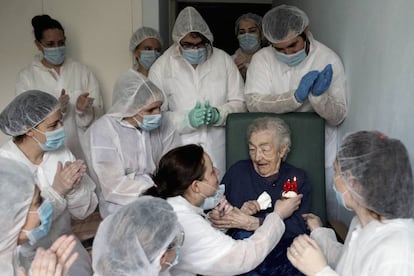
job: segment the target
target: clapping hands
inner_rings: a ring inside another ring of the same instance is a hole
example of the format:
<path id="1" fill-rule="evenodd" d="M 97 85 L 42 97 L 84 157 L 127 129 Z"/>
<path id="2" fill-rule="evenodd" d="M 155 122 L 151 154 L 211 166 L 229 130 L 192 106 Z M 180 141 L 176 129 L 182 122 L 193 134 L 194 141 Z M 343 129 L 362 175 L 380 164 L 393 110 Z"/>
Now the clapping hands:
<path id="1" fill-rule="evenodd" d="M 313 96 L 319 96 L 326 92 L 331 84 L 333 73 L 332 65 L 328 64 L 323 70 L 319 72 L 315 70 L 309 72 L 303 76 L 300 82 L 298 87 L 295 92 L 295 98 L 300 102 L 305 102 L 311 92 Z"/>
<path id="2" fill-rule="evenodd" d="M 217 108 L 211 106 L 208 100 L 206 100 L 203 107 L 199 101 L 197 101 L 195 106 L 190 112 L 188 115 L 190 125 L 194 128 L 198 128 L 202 126 L 203 125 L 211 125 L 215 124 L 219 121 L 220 117 L 220 114 Z"/>

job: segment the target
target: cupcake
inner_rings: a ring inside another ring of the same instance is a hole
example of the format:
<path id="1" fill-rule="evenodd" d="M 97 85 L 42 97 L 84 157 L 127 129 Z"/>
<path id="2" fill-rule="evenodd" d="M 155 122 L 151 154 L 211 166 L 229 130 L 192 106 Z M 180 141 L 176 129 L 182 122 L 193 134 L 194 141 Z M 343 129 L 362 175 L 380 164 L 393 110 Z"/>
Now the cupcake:
<path id="1" fill-rule="evenodd" d="M 293 181 L 292 182 L 289 178 L 283 185 L 282 199 L 297 197 L 298 193 L 296 177 L 293 177 Z"/>

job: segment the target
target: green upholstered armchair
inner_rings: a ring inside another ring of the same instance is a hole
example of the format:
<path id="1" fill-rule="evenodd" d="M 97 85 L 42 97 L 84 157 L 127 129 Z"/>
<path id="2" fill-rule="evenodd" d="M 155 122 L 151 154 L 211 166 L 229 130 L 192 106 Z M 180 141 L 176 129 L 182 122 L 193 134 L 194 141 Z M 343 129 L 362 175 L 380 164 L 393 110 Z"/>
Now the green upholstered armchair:
<path id="1" fill-rule="evenodd" d="M 228 114 L 226 125 L 226 163 L 227 169 L 238 160 L 249 159 L 246 131 L 251 121 L 257 118 L 267 116 L 278 117 L 284 120 L 289 126 L 291 130 L 291 137 L 292 145 L 287 157 L 286 161 L 291 164 L 306 171 L 310 180 L 311 186 L 311 212 L 317 214 L 325 225 L 327 221 L 325 193 L 325 121 L 315 113 L 306 113 L 298 112 L 294 113 L 279 114 L 271 113 L 238 113 Z"/>

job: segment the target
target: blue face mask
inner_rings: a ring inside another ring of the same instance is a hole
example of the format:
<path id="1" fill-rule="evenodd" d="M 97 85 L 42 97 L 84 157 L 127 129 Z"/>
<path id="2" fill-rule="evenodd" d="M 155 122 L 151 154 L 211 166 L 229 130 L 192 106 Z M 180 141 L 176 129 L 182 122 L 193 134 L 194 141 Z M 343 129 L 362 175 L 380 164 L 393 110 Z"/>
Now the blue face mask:
<path id="1" fill-rule="evenodd" d="M 54 65 L 59 65 L 63 63 L 65 59 L 66 51 L 66 47 L 64 46 L 60 46 L 62 47 L 57 47 L 49 48 L 43 47 L 44 53 L 43 52 L 43 57 L 50 63 Z"/>
<path id="2" fill-rule="evenodd" d="M 208 197 L 201 193 L 200 194 L 205 198 L 201 206 L 199 207 L 202 208 L 204 210 L 209 210 L 215 207 L 219 204 L 221 198 L 224 194 L 225 190 L 225 186 L 224 184 L 220 184 L 216 192 L 213 196 Z"/>
<path id="3" fill-rule="evenodd" d="M 65 140 L 65 131 L 63 125 L 62 127 L 53 131 L 45 132 L 43 132 L 35 128 L 34 129 L 39 132 L 45 135 L 46 137 L 46 142 L 43 144 L 38 141 L 34 136 L 33 139 L 38 143 L 42 150 L 47 151 L 53 151 L 58 149 L 64 144 Z"/>
<path id="4" fill-rule="evenodd" d="M 345 201 L 343 195 L 344 197 L 344 194 L 348 192 L 348 190 L 343 193 L 338 192 L 336 189 L 335 184 L 333 186 L 333 190 L 335 191 L 336 197 L 337 202 L 347 210 L 349 211 L 353 211 L 352 209 L 346 206 Z"/>
<path id="5" fill-rule="evenodd" d="M 137 123 L 139 127 L 143 130 L 147 131 L 151 131 L 158 128 L 161 124 L 162 115 L 160 114 L 155 114 L 153 115 L 144 115 L 143 117 L 143 121 L 142 123 L 137 120 L 133 117 L 132 117 Z"/>
<path id="6" fill-rule="evenodd" d="M 138 60 L 140 65 L 144 67 L 147 71 L 149 69 L 158 57 L 160 57 L 161 53 L 157 51 L 153 50 L 142 50 L 141 53 L 140 57 Z"/>
<path id="7" fill-rule="evenodd" d="M 305 52 L 306 44 L 304 48 L 304 49 L 301 50 L 294 54 L 287 55 L 276 51 L 276 58 L 280 61 L 286 64 L 291 67 L 297 66 L 299 64 L 307 57 L 306 50 Z"/>
<path id="8" fill-rule="evenodd" d="M 199 64 L 205 61 L 206 60 L 207 50 L 206 48 L 200 48 L 198 49 L 182 49 L 182 56 L 192 65 Z"/>
<path id="9" fill-rule="evenodd" d="M 238 35 L 239 44 L 241 49 L 245 52 L 248 53 L 253 53 L 257 51 L 260 47 L 260 45 L 258 37 L 256 34 L 244 33 L 246 34 L 242 34 Z"/>
<path id="10" fill-rule="evenodd" d="M 49 200 L 45 200 L 38 209 L 37 212 L 39 216 L 41 223 L 38 227 L 33 229 L 29 231 L 23 230 L 26 234 L 29 240 L 30 245 L 33 245 L 38 241 L 46 236 L 49 232 L 52 224 L 53 216 L 53 208 Z"/>

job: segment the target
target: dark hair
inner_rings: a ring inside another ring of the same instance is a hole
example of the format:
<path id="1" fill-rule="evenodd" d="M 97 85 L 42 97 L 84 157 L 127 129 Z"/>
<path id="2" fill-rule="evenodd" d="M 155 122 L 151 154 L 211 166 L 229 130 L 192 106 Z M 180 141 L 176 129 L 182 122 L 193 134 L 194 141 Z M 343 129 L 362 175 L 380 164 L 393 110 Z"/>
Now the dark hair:
<path id="1" fill-rule="evenodd" d="M 38 15 L 33 17 L 31 21 L 32 27 L 33 25 L 35 38 L 38 42 L 39 41 L 43 38 L 43 32 L 50 29 L 57 29 L 61 30 L 64 34 L 64 30 L 61 24 L 56 20 L 52 18 L 48 15 L 44 14 L 45 15 Z"/>
<path id="2" fill-rule="evenodd" d="M 201 146 L 193 144 L 178 147 L 171 150 L 162 157 L 157 170 L 153 178 L 155 186 L 149 189 L 145 194 L 165 198 L 183 195 L 185 191 L 191 184 L 195 180 L 202 180 L 205 172 L 204 155 L 204 151 Z"/>

